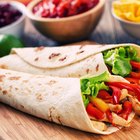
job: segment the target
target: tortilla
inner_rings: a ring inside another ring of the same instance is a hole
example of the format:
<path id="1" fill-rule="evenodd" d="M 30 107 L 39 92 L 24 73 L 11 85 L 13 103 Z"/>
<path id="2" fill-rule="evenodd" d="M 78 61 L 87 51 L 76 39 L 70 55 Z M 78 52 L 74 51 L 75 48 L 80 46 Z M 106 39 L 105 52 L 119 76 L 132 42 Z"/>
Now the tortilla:
<path id="1" fill-rule="evenodd" d="M 0 68 L 9 69 L 17 71 L 25 72 L 33 74 L 40 74 L 52 76 L 67 77 L 81 77 L 87 75 L 97 75 L 102 73 L 103 72 L 108 70 L 107 66 L 105 65 L 102 53 L 103 51 L 115 48 L 122 46 L 122 47 L 131 46 L 135 48 L 137 51 L 139 57 L 140 55 L 140 46 L 139 46 L 135 44 L 129 44 L 120 44 L 100 45 L 86 45 L 88 44 L 80 45 L 65 46 L 59 47 L 46 47 L 26 48 L 16 48 L 12 50 L 10 55 L 0 58 Z M 135 107 L 133 102 L 133 107 L 137 114 L 140 114 L 140 107 L 138 107 L 140 103 L 137 104 L 138 100 L 137 102 L 134 96 L 133 101 L 138 105 L 136 106 Z"/>
<path id="2" fill-rule="evenodd" d="M 7 104 L 17 109 L 27 113 L 46 120 L 63 125 L 89 132 L 101 134 L 110 134 L 118 130 L 118 127 L 114 127 L 110 125 L 106 126 L 104 122 L 95 121 L 91 121 L 85 109 L 82 98 L 81 94 L 80 83 L 80 78 L 63 78 L 55 77 L 40 75 L 35 75 L 19 72 L 8 70 L 0 69 L 0 102 Z M 134 116 L 134 111 L 129 116 L 127 121 L 113 113 L 114 122 L 119 124 L 123 126 L 129 126 Z M 103 127 L 107 127 L 106 131 Z M 113 78 L 111 77 L 110 79 L 115 79 L 115 77 Z M 122 80 L 122 78 L 119 79 Z"/>
<path id="3" fill-rule="evenodd" d="M 106 65 L 104 63 L 103 57 L 101 52 L 105 50 L 121 46 L 125 46 L 130 45 L 134 46 L 137 50 L 139 50 L 139 46 L 132 44 L 120 44 L 116 45 L 76 45 L 61 47 L 44 47 L 30 48 L 26 48 L 20 49 L 22 48 L 16 49 L 16 48 L 12 50 L 11 54 L 2 58 L 0 58 L 0 68 L 4 68 L 18 71 L 30 73 L 35 74 L 40 74 L 52 76 L 67 77 L 80 77 L 86 75 L 93 75 L 102 73 L 103 69 L 105 72 L 107 69 Z"/>

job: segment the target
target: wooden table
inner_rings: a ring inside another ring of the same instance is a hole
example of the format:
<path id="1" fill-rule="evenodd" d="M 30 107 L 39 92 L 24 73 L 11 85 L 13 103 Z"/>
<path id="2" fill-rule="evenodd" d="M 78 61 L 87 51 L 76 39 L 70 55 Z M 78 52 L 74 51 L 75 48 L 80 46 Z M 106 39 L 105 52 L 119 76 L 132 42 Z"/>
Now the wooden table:
<path id="1" fill-rule="evenodd" d="M 123 128 L 123 129 L 113 134 L 106 136 L 98 135 L 85 132 L 54 124 L 34 117 L 21 112 L 14 109 L 6 105 L 2 104 L 0 104 L 0 140 L 82 140 L 91 140 L 95 139 L 108 140 L 139 140 L 140 138 L 140 118 L 135 116 L 135 120 L 133 120 L 131 127 L 127 128 Z M 101 20 L 96 29 L 92 34 L 89 40 L 104 44 L 117 43 L 123 43 L 128 42 L 140 44 L 140 40 L 138 40 L 130 36 L 126 33 L 123 30 L 117 21 L 114 20 L 111 15 L 110 12 L 111 1 L 108 1 L 105 8 L 105 11 L 103 15 Z M 23 38 L 23 39 L 27 47 L 28 46 L 34 46 L 49 45 L 49 46 L 60 45 L 55 42 L 51 41 L 51 40 L 46 38 L 37 32 L 33 27 L 27 19 L 27 21 L 25 30 L 25 34 Z"/>

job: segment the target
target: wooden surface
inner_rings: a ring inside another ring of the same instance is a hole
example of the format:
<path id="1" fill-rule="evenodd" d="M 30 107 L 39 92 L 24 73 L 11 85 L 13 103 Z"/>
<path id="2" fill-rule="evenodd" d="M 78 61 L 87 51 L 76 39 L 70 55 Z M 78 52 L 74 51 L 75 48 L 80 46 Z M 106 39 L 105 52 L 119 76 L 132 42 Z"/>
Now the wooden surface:
<path id="1" fill-rule="evenodd" d="M 105 136 L 101 135 L 93 134 L 85 132 L 62 126 L 52 123 L 36 118 L 16 110 L 10 107 L 3 104 L 0 104 L 0 140 L 82 140 L 95 140 L 93 139 L 102 140 L 139 140 L 140 138 L 140 130 L 139 132 L 140 124 L 140 118 L 136 117 L 133 121 L 131 127 L 122 129 L 113 134 Z"/>
<path id="2" fill-rule="evenodd" d="M 139 140 L 140 138 L 140 118 L 136 116 L 132 123 L 131 127 L 127 128 L 124 128 L 117 132 L 113 134 L 106 136 L 93 134 L 89 133 L 58 125 L 34 117 L 21 112 L 14 109 L 6 105 L 2 104 L 0 104 L 0 140 L 82 140 L 91 140 L 95 139 L 108 140 Z M 121 27 L 118 22 L 115 21 L 112 17 L 110 13 L 110 9 L 111 1 L 107 1 L 106 8 L 105 6 L 105 11 L 101 20 L 96 29 L 90 37 L 89 40 L 104 44 L 117 43 L 123 43 L 128 42 L 140 44 L 140 40 L 138 40 L 126 34 Z M 28 46 L 33 46 L 50 45 L 48 46 L 60 45 L 55 42 L 51 41 L 52 40 L 46 38 L 37 32 L 29 22 L 28 19 L 26 23 L 25 33 L 22 39 L 23 39 L 27 47 Z"/>

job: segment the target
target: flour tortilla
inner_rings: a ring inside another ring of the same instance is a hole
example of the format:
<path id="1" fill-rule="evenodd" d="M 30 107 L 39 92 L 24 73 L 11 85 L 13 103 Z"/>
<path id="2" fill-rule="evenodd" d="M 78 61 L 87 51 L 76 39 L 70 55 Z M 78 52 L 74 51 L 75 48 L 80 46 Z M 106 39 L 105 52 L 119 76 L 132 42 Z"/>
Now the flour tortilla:
<path id="1" fill-rule="evenodd" d="M 80 83 L 80 79 L 78 78 L 62 78 L 40 75 L 33 75 L 25 73 L 8 70 L 0 69 L 0 102 L 2 102 L 11 106 L 17 109 L 30 114 L 46 120 L 50 121 L 77 129 L 94 133 L 103 134 L 110 134 L 120 129 L 117 128 L 119 127 L 114 127 L 110 125 L 105 131 L 101 131 L 104 129 L 102 127 L 106 127 L 105 123 L 97 121 L 91 121 L 88 116 L 85 109 L 81 95 Z M 132 112 L 129 117 L 127 121 L 113 113 L 114 122 L 119 124 L 123 126 L 129 126 L 134 116 L 134 112 Z M 111 77 L 110 79 L 116 79 Z M 122 78 L 119 79 L 122 80 Z"/>
<path id="2" fill-rule="evenodd" d="M 80 77 L 86 75 L 96 75 L 100 74 L 104 71 L 107 71 L 107 68 L 104 62 L 103 57 L 101 52 L 105 50 L 122 46 L 126 46 L 130 45 L 136 48 L 140 54 L 140 47 L 134 44 L 119 44 L 117 45 L 74 45 L 70 46 L 54 47 L 47 47 L 27 48 L 16 48 L 12 50 L 11 54 L 2 58 L 0 58 L 0 68 L 4 68 L 13 70 L 35 74 L 40 74 L 52 76 L 67 77 Z"/>

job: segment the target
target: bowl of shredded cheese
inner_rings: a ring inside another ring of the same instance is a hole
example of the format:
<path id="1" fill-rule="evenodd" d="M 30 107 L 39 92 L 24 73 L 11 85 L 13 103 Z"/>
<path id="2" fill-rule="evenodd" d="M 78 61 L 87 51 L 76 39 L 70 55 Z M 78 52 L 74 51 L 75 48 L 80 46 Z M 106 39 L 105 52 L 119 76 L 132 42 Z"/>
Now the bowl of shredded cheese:
<path id="1" fill-rule="evenodd" d="M 117 0 L 112 3 L 112 14 L 115 19 L 119 21 L 125 31 L 134 37 L 139 38 L 140 40 L 140 0 Z"/>

